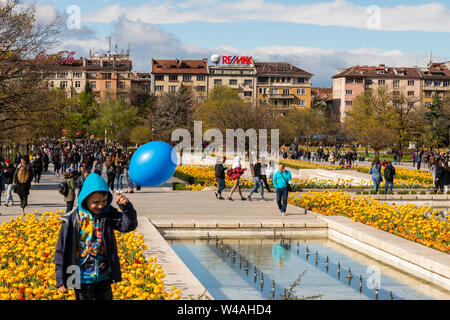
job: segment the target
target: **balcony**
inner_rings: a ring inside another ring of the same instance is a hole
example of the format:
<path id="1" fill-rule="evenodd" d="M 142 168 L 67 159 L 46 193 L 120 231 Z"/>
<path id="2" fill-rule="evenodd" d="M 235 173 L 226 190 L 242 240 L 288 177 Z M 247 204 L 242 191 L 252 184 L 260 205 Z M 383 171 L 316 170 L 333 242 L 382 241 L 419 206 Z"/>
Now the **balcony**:
<path id="1" fill-rule="evenodd" d="M 269 99 L 294 99 L 295 96 L 291 94 L 269 94 Z"/>

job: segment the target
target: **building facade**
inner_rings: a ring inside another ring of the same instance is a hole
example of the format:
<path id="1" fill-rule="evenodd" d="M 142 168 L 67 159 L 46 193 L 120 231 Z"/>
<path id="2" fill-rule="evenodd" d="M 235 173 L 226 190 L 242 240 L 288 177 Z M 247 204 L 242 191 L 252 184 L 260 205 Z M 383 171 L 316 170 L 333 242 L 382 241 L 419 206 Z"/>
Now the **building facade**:
<path id="1" fill-rule="evenodd" d="M 198 103 L 206 100 L 208 92 L 208 59 L 198 60 L 181 60 L 177 59 L 171 60 L 158 60 L 152 59 L 151 86 L 151 92 L 158 96 L 165 92 L 165 93 L 178 91 L 181 85 L 191 87 Z"/>
<path id="2" fill-rule="evenodd" d="M 430 104 L 433 100 L 433 94 L 436 93 L 442 98 L 450 96 L 450 62 L 442 63 L 434 63 L 430 62 L 427 68 L 419 68 L 422 75 L 422 96 L 423 104 L 426 105 Z"/>
<path id="3" fill-rule="evenodd" d="M 256 76 L 256 99 L 257 103 L 267 103 L 277 109 L 285 111 L 293 107 L 298 107 L 311 108 L 311 79 L 313 75 L 289 63 L 275 62 L 255 62 Z"/>
<path id="4" fill-rule="evenodd" d="M 236 90 L 242 98 L 254 101 L 256 92 L 255 79 L 256 71 L 254 65 L 213 65 L 208 67 L 208 91 L 219 85 L 226 85 Z"/>

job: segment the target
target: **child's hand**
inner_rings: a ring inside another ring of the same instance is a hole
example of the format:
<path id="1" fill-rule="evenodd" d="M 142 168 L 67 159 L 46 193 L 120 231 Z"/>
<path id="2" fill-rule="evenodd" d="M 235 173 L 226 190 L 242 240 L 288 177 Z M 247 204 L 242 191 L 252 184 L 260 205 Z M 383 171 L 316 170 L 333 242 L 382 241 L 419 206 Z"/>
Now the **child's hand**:
<path id="1" fill-rule="evenodd" d="M 67 289 L 63 286 L 61 286 L 57 289 L 62 293 L 66 293 L 67 291 Z"/>
<path id="2" fill-rule="evenodd" d="M 116 199 L 117 204 L 121 205 L 125 205 L 130 201 L 127 198 L 120 193 L 116 193 L 117 195 L 117 201 Z"/>

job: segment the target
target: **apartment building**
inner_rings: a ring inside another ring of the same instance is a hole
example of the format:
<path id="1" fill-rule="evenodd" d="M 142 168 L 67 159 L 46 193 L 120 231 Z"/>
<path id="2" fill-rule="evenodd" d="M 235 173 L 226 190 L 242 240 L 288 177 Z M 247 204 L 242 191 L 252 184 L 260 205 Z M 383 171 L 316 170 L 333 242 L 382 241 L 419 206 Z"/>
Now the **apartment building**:
<path id="1" fill-rule="evenodd" d="M 208 59 L 196 60 L 182 60 L 178 59 L 170 60 L 158 60 L 152 59 L 151 86 L 151 92 L 156 95 L 160 95 L 164 92 L 174 92 L 178 91 L 181 85 L 188 86 L 192 88 L 198 102 L 202 102 L 206 100 L 208 92 Z"/>
<path id="2" fill-rule="evenodd" d="M 226 85 L 236 90 L 241 97 L 255 102 L 256 91 L 255 80 L 256 71 L 254 65 L 250 64 L 251 65 L 213 65 L 208 67 L 208 91 L 219 85 Z"/>
<path id="3" fill-rule="evenodd" d="M 332 77 L 333 81 L 333 107 L 339 111 L 341 122 L 350 110 L 356 97 L 361 94 L 367 89 L 377 90 L 379 87 L 383 86 L 390 90 L 405 95 L 408 99 L 408 103 L 418 106 L 421 102 L 421 71 L 417 68 L 389 67 L 382 64 L 378 66 L 354 66 L 343 70 L 339 70 L 337 74 Z"/>
<path id="4" fill-rule="evenodd" d="M 79 59 L 77 60 L 73 60 L 72 64 L 61 64 L 56 66 L 47 72 L 45 76 L 49 88 L 54 89 L 59 88 L 65 90 L 68 97 L 76 95 L 84 91 L 87 81 L 85 67 L 85 60 Z"/>
<path id="5" fill-rule="evenodd" d="M 450 96 L 450 61 L 445 63 L 430 63 L 428 67 L 424 68 L 419 68 L 422 75 L 422 96 L 423 104 L 426 105 L 431 103 L 433 99 L 433 94 L 436 93 L 442 98 Z"/>
<path id="6" fill-rule="evenodd" d="M 311 107 L 311 79 L 313 75 L 289 63 L 277 62 L 255 62 L 256 76 L 256 102 L 261 103 L 266 102 L 283 112 L 292 107 L 303 107 L 307 108 Z"/>

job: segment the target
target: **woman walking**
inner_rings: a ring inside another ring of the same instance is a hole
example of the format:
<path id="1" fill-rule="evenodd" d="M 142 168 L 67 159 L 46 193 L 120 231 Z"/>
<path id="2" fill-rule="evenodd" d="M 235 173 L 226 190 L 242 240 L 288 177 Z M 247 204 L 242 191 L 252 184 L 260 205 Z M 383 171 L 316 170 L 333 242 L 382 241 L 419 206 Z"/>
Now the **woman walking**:
<path id="1" fill-rule="evenodd" d="M 28 199 L 29 191 L 31 187 L 31 183 L 33 178 L 33 172 L 28 162 L 28 158 L 24 156 L 20 158 L 20 163 L 16 169 L 13 179 L 13 186 L 14 184 L 16 189 L 15 192 L 19 195 L 20 201 L 20 205 L 22 213 L 22 217 L 25 213 L 24 210 L 28 203 L 27 204 Z"/>
<path id="2" fill-rule="evenodd" d="M 75 189 L 77 185 L 78 184 L 74 181 L 78 178 L 78 172 L 76 171 L 70 172 L 72 173 L 66 172 L 64 174 L 64 178 L 66 182 L 68 187 L 66 196 L 64 194 L 64 199 L 66 203 L 66 213 L 69 213 L 73 208 L 75 200 Z"/>
<path id="3" fill-rule="evenodd" d="M 371 167 L 369 171 L 369 174 L 372 174 L 372 178 L 374 185 L 374 189 L 377 194 L 378 192 L 379 186 L 382 180 L 381 171 L 381 164 L 379 159 L 377 158 L 375 158 L 372 163 Z"/>
<path id="4" fill-rule="evenodd" d="M 239 193 L 241 200 L 246 200 L 246 199 L 243 195 L 240 186 L 240 178 L 243 174 L 246 169 L 242 169 L 241 166 L 240 160 L 240 156 L 236 156 L 233 161 L 232 170 L 228 173 L 230 180 L 234 180 L 234 184 L 232 188 L 228 197 L 228 200 L 233 201 L 232 196 L 232 195 L 237 188 Z"/>

